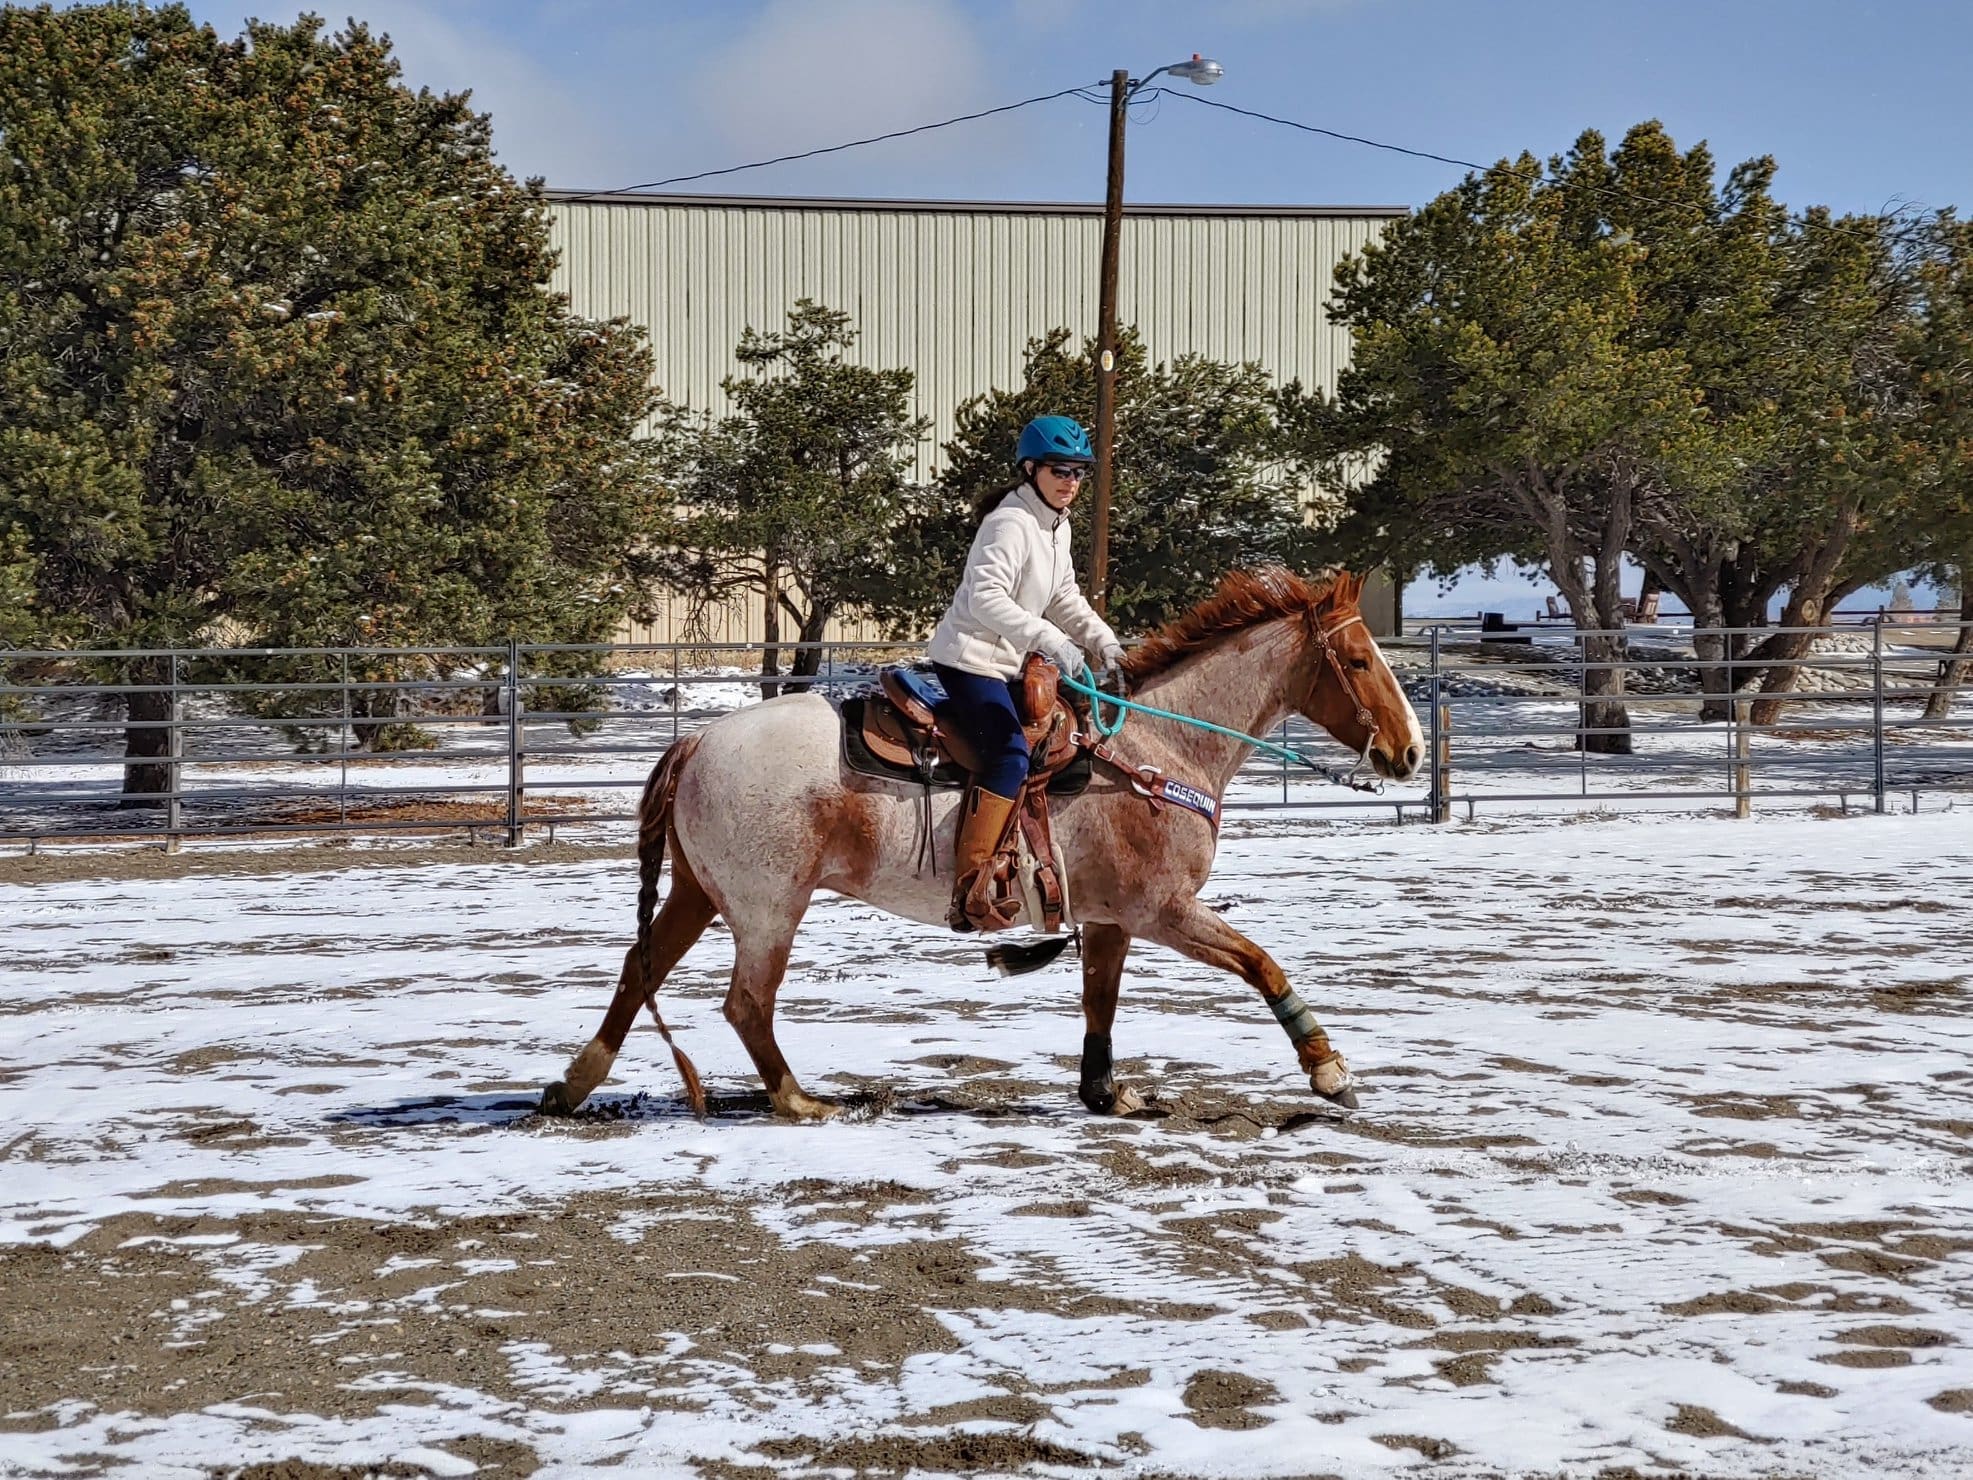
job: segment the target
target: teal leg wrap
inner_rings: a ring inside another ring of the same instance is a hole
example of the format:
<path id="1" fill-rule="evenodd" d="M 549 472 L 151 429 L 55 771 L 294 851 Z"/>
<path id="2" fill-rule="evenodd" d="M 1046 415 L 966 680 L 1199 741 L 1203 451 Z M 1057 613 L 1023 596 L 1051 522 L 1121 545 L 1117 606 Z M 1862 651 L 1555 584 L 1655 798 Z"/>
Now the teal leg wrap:
<path id="1" fill-rule="evenodd" d="M 1291 1039 L 1297 1045 L 1322 1033 L 1313 1013 L 1291 988 L 1281 996 L 1270 1001 L 1272 1011 Z"/>

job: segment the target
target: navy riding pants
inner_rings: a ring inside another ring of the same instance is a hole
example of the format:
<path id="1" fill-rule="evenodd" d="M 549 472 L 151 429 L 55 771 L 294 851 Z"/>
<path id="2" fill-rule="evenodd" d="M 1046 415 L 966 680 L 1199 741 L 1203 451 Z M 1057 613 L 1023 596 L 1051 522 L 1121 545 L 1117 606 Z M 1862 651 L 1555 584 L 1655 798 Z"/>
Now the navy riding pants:
<path id="1" fill-rule="evenodd" d="M 1030 750 L 1022 728 L 1008 680 L 977 675 L 934 662 L 933 667 L 951 701 L 958 726 L 979 752 L 986 768 L 974 778 L 983 789 L 1009 799 L 1017 798 L 1030 770 Z"/>

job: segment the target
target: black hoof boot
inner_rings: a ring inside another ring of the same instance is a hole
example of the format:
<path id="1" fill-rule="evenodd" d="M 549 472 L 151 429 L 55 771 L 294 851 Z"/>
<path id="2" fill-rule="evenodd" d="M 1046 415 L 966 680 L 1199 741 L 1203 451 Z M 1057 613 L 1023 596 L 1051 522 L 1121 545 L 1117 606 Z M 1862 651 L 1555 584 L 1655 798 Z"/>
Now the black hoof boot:
<path id="1" fill-rule="evenodd" d="M 1092 1113 L 1107 1116 L 1115 1110 L 1116 1090 L 1113 1074 L 1111 1043 L 1109 1035 L 1086 1034 L 1083 1046 L 1078 1096 Z"/>

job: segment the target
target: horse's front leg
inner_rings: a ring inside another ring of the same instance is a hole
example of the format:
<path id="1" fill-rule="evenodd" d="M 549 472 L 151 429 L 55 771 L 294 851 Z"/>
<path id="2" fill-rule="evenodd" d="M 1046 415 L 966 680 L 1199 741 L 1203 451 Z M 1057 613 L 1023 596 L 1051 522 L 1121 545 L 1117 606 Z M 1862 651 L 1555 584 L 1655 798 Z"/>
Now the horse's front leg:
<path id="1" fill-rule="evenodd" d="M 1088 1109 L 1100 1115 L 1125 1114 L 1142 1107 L 1142 1099 L 1128 1084 L 1120 1089 L 1114 1081 L 1111 1033 L 1118 1003 L 1122 973 L 1131 937 L 1115 924 L 1090 924 L 1082 927 L 1083 990 L 1082 1001 L 1086 1029 L 1082 1051 L 1078 1096 Z"/>
<path id="2" fill-rule="evenodd" d="M 1311 1010 L 1293 990 L 1275 960 L 1195 898 L 1162 917 L 1144 935 L 1193 959 L 1237 974 L 1259 991 L 1295 1046 L 1299 1065 L 1310 1074 L 1311 1086 L 1318 1095 L 1345 1108 L 1356 1108 L 1352 1074 L 1341 1054 L 1334 1050 Z"/>

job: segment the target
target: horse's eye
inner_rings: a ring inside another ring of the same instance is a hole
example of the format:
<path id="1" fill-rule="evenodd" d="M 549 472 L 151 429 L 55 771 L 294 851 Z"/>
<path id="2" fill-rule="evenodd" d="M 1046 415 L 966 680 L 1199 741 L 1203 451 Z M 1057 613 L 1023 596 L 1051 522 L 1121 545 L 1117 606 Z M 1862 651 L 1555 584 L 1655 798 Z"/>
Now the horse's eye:
<path id="1" fill-rule="evenodd" d="M 1359 658 L 1351 658 L 1349 666 L 1356 671 L 1367 671 L 1370 665 L 1367 659 Z"/>

